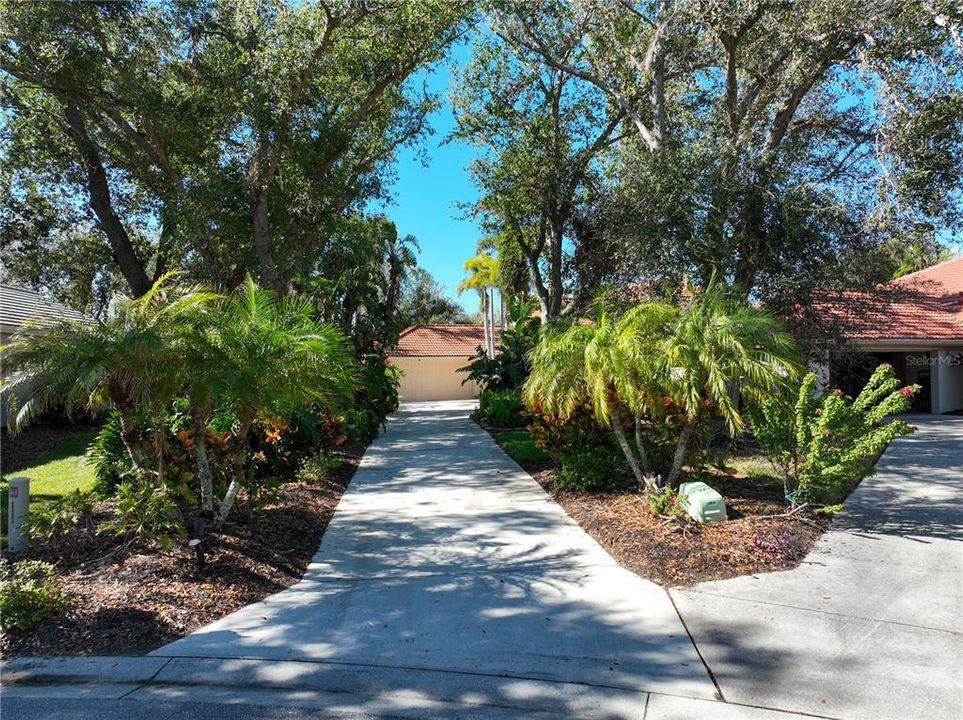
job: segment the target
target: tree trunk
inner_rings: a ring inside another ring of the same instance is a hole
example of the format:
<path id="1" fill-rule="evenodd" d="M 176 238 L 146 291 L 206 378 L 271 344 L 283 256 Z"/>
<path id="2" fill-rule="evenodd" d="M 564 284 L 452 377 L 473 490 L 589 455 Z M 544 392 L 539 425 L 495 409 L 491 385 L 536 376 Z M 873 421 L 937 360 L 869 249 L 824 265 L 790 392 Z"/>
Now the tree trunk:
<path id="1" fill-rule="evenodd" d="M 165 482 L 165 469 L 163 451 L 164 441 L 162 431 L 155 429 L 154 436 L 154 448 L 156 460 L 157 472 L 157 478 L 158 486 L 162 487 Z"/>
<path id="2" fill-rule="evenodd" d="M 682 429 L 675 452 L 672 467 L 666 483 L 674 488 L 677 485 L 687 453 L 689 444 L 698 422 L 698 416 L 690 413 Z"/>
<path id="3" fill-rule="evenodd" d="M 634 418 L 634 424 L 635 438 L 641 464 L 643 471 L 647 478 L 646 485 L 648 489 L 655 489 L 649 487 L 650 481 L 654 474 L 653 469 L 647 455 L 644 444 L 641 431 L 641 419 L 639 415 L 635 413 Z"/>
<path id="4" fill-rule="evenodd" d="M 490 349 L 488 316 L 488 297 L 487 290 L 483 289 L 481 291 L 481 311 L 483 323 L 483 329 L 485 349 L 486 356 L 490 357 L 491 355 Z"/>
<path id="5" fill-rule="evenodd" d="M 490 353 L 493 358 L 495 355 L 495 351 L 496 339 L 495 334 L 496 330 L 495 317 L 495 292 L 493 288 L 490 292 L 491 294 L 491 298 L 489 304 L 489 311 L 490 319 L 489 323 L 490 329 Z"/>
<path id="6" fill-rule="evenodd" d="M 143 453 L 140 444 L 140 439 L 133 416 L 133 406 L 125 403 L 123 407 L 118 403 L 118 411 L 120 419 L 122 439 L 130 457 L 135 470 L 142 471 L 146 469 Z"/>
<path id="7" fill-rule="evenodd" d="M 612 422 L 612 426 L 621 449 L 628 462 L 636 480 L 641 486 L 645 486 L 645 479 L 638 462 L 628 442 L 625 430 L 621 424 L 613 418 Z"/>
<path id="8" fill-rule="evenodd" d="M 232 457 L 232 480 L 220 505 L 216 520 L 217 524 L 223 523 L 233 507 L 237 496 L 242 485 L 242 479 L 247 458 L 249 423 L 240 424 L 235 440 L 236 445 Z"/>
<path id="9" fill-rule="evenodd" d="M 129 285 L 133 297 L 139 297 L 147 292 L 152 286 L 143 264 L 137 256 L 126 229 L 114 210 L 106 172 L 102 162 L 98 147 L 88 132 L 82 114 L 77 106 L 70 104 L 65 107 L 65 115 L 70 134 L 80 154 L 87 178 L 87 187 L 89 195 L 89 205 L 96 215 L 111 247 L 112 253 L 118 264 L 120 270 Z"/>
<path id="10" fill-rule="evenodd" d="M 208 512 L 213 512 L 213 480 L 206 445 L 206 424 L 207 412 L 195 406 L 192 410 L 193 420 L 193 434 L 196 465 L 201 491 L 201 500 L 203 509 Z"/>
<path id="11" fill-rule="evenodd" d="M 558 317 L 561 312 L 563 299 L 562 268 L 563 259 L 562 250 L 564 231 L 560 222 L 553 222 L 550 245 L 548 296 L 548 318 Z"/>

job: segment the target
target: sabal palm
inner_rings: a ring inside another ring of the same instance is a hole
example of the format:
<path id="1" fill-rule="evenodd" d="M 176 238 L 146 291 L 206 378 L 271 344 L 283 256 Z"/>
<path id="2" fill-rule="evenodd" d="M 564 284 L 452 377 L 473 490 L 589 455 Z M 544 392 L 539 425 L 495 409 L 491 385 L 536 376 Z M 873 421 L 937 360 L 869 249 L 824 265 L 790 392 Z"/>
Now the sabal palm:
<path id="1" fill-rule="evenodd" d="M 63 322 L 47 325 L 33 325 L 23 328 L 2 351 L 3 366 L 11 373 L 5 383 L 12 396 L 22 398 L 15 419 L 16 430 L 50 407 L 64 405 L 68 410 L 81 405 L 94 408 L 110 402 L 119 413 L 123 439 L 135 469 L 144 470 L 145 462 L 134 418 L 136 409 L 154 410 L 165 403 L 177 389 L 169 370 L 177 361 L 169 339 L 191 324 L 198 308 L 210 302 L 213 296 L 200 288 L 178 288 L 172 281 L 173 273 L 163 277 L 144 295 L 136 299 L 119 297 L 114 300 L 105 320 L 93 322 Z"/>
<path id="2" fill-rule="evenodd" d="M 330 408 L 349 403 L 358 384 L 358 371 L 352 348 L 337 328 L 314 320 L 314 308 L 308 300 L 296 298 L 278 298 L 273 292 L 260 288 L 249 277 L 234 293 L 217 304 L 210 315 L 207 333 L 199 338 L 203 350 L 214 362 L 195 368 L 196 376 L 187 390 L 197 404 L 203 404 L 220 397 L 228 401 L 235 417 L 232 481 L 222 501 L 218 516 L 222 521 L 230 511 L 242 483 L 248 454 L 250 430 L 258 415 L 267 412 L 284 416 L 299 405 L 312 400 Z"/>
<path id="3" fill-rule="evenodd" d="M 704 291 L 692 293 L 671 333 L 662 345 L 659 357 L 660 372 L 669 395 L 683 409 L 685 417 L 668 480 L 672 484 L 678 481 L 690 442 L 700 420 L 709 412 L 720 415 L 732 434 L 740 431 L 746 426 L 738 404 L 739 395 L 753 402 L 768 394 L 782 392 L 790 380 L 798 376 L 799 368 L 795 344 L 776 318 L 762 308 L 752 306 L 738 289 L 713 279 Z"/>

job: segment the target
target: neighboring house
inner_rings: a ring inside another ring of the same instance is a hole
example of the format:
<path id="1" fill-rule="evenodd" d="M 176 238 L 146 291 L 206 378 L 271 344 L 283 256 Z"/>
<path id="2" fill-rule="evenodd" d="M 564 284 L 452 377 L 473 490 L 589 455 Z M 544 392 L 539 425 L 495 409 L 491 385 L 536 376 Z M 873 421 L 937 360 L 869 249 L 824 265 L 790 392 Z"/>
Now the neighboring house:
<path id="1" fill-rule="evenodd" d="M 865 303 L 854 297 L 850 302 L 844 297 L 818 306 L 840 329 L 842 335 L 860 350 L 868 354 L 876 364 L 889 363 L 903 382 L 922 386 L 913 410 L 938 414 L 963 411 L 963 257 L 958 257 L 886 283 L 881 289 L 891 291 L 892 299 L 885 294 L 876 303 Z M 820 363 L 819 371 L 824 384 L 830 384 L 830 363 Z"/>
<path id="2" fill-rule="evenodd" d="M 418 324 L 407 328 L 401 333 L 397 345 L 388 353 L 388 361 L 405 372 L 399 389 L 402 401 L 420 401 L 476 398 L 480 392 L 475 382 L 469 381 L 462 384 L 468 375 L 460 371 L 485 343 L 483 325 Z"/>
<path id="3" fill-rule="evenodd" d="M 8 285 L 0 285 L 0 346 L 7 344 L 13 335 L 28 321 L 46 323 L 64 320 L 89 320 L 88 317 L 57 302 L 47 298 L 35 291 Z M 7 394 L 5 390 L 0 393 L 0 423 L 6 424 Z M 0 369 L 5 375 L 5 369 Z"/>

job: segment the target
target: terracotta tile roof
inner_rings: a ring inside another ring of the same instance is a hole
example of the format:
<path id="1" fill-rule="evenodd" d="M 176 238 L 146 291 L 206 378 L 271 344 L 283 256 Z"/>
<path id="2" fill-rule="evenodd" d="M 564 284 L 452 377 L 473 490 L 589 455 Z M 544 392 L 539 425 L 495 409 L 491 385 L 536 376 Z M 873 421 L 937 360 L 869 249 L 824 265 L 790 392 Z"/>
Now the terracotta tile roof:
<path id="1" fill-rule="evenodd" d="M 90 320 L 86 316 L 55 301 L 45 297 L 36 291 L 9 285 L 0 285 L 0 324 L 5 332 L 13 332 L 21 326 L 28 320 L 38 320 L 42 322 L 68 320 Z"/>
<path id="2" fill-rule="evenodd" d="M 841 293 L 833 298 L 816 304 L 819 311 L 838 322 L 845 337 L 854 340 L 963 340 L 963 255 L 883 284 L 876 295 L 865 293 Z"/>
<path id="3" fill-rule="evenodd" d="M 421 324 L 408 327 L 401 333 L 397 346 L 389 352 L 389 356 L 468 357 L 475 355 L 477 348 L 485 345 L 483 325 Z M 496 342 L 498 334 L 496 327 Z"/>

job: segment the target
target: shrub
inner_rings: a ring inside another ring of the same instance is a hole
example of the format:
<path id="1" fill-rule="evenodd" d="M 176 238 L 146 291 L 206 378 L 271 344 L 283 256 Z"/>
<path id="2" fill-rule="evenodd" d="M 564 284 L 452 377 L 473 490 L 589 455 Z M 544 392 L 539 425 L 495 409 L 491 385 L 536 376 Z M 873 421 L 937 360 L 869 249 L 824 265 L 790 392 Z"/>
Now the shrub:
<path id="1" fill-rule="evenodd" d="M 611 491 L 623 486 L 625 475 L 620 457 L 612 447 L 599 447 L 564 456 L 556 475 L 556 486 L 563 489 L 593 491 Z"/>
<path id="2" fill-rule="evenodd" d="M 650 494 L 648 498 L 648 504 L 650 512 L 656 516 L 676 516 L 681 517 L 686 516 L 687 513 L 680 503 L 677 491 L 670 486 L 666 486 L 658 492 Z"/>
<path id="3" fill-rule="evenodd" d="M 525 427 L 526 419 L 520 390 L 496 390 L 486 389 L 481 393 L 477 415 L 478 419 L 494 427 L 509 428 Z"/>
<path id="4" fill-rule="evenodd" d="M 855 400 L 837 391 L 815 398 L 817 376 L 811 372 L 801 383 L 795 407 L 790 407 L 774 399 L 767 400 L 749 411 L 751 425 L 755 438 L 784 478 L 787 499 L 796 504 L 803 502 L 835 503 L 843 499 L 855 484 L 873 473 L 876 459 L 896 437 L 912 432 L 904 420 L 888 416 L 907 411 L 918 386 L 902 387 L 890 365 L 880 365 Z"/>
<path id="5" fill-rule="evenodd" d="M 121 436 L 120 415 L 115 411 L 110 413 L 87 452 L 87 459 L 94 469 L 95 479 L 93 489 L 97 496 L 104 498 L 112 496 L 116 487 L 122 480 L 131 476 L 133 467 L 130 456 Z"/>
<path id="6" fill-rule="evenodd" d="M 528 317 L 533 306 L 520 299 L 513 298 L 509 304 L 509 317 L 511 325 L 502 329 L 494 357 L 489 357 L 484 349 L 479 348 L 477 353 L 465 367 L 458 370 L 468 374 L 463 382 L 474 381 L 484 389 L 497 390 L 511 390 L 520 389 L 530 372 L 529 353 L 537 344 L 541 323 L 538 318 Z"/>
<path id="7" fill-rule="evenodd" d="M 336 456 L 322 452 L 303 460 L 297 474 L 297 479 L 303 482 L 312 483 L 320 483 L 328 480 L 332 471 L 340 467 L 341 462 Z"/>
<path id="8" fill-rule="evenodd" d="M 13 629 L 26 630 L 32 627 L 56 610 L 60 603 L 60 597 L 53 579 L 55 569 L 48 563 L 31 560 L 24 560 L 11 565 L 7 559 L 0 558 L 0 627 L 5 631 Z"/>
<path id="9" fill-rule="evenodd" d="M 115 518 L 101 526 L 101 529 L 148 543 L 155 543 L 164 549 L 170 549 L 174 537 L 182 537 L 186 535 L 180 512 L 173 493 L 165 486 L 155 487 L 148 484 L 125 482 L 118 485 L 116 492 Z"/>
<path id="10" fill-rule="evenodd" d="M 35 543 L 45 547 L 59 544 L 66 545 L 69 537 L 77 528 L 82 529 L 87 536 L 92 535 L 94 530 L 92 522 L 94 509 L 94 493 L 75 490 L 59 498 L 45 503 L 38 508 L 31 509 L 23 527 L 24 531 Z"/>
<path id="11" fill-rule="evenodd" d="M 600 448 L 610 448 L 612 444 L 611 432 L 599 424 L 595 417 L 593 409 L 588 405 L 577 406 L 569 416 L 564 419 L 547 412 L 540 405 L 533 405 L 527 410 L 531 419 L 529 430 L 536 445 L 549 453 L 553 460 L 560 462 L 563 457 L 568 457 Z"/>

